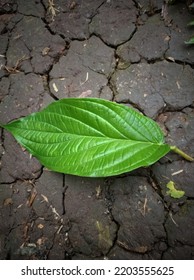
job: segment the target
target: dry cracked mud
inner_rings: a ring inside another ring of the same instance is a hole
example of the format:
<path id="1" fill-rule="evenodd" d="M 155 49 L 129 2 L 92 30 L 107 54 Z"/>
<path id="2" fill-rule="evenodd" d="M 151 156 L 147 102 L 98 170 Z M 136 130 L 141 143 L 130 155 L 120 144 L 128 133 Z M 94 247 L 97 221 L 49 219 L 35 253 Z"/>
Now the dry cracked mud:
<path id="1" fill-rule="evenodd" d="M 39 110 L 55 100 L 63 98 L 85 96 L 104 98 L 131 106 L 157 121 L 163 129 L 168 143 L 178 146 L 194 157 L 194 48 L 183 44 L 194 32 L 186 25 L 193 17 L 184 1 L 176 1 L 175 5 L 168 6 L 165 18 L 161 16 L 164 2 L 160 1 L 68 0 L 69 1 L 54 0 L 54 7 L 46 0 L 0 0 L 0 122 L 5 123 Z M 20 147 L 9 133 L 1 129 L 0 134 L 1 139 L 0 208 L 0 259 L 190 259 L 194 259 L 194 178 L 193 171 L 194 163 L 187 162 L 179 156 L 171 153 L 149 168 L 141 168 L 130 173 L 110 178 L 85 178 L 55 173 L 44 168 L 39 162 Z M 166 186 L 169 181 L 173 181 L 178 189 L 184 190 L 185 194 L 182 198 L 174 199 L 168 195 Z"/>

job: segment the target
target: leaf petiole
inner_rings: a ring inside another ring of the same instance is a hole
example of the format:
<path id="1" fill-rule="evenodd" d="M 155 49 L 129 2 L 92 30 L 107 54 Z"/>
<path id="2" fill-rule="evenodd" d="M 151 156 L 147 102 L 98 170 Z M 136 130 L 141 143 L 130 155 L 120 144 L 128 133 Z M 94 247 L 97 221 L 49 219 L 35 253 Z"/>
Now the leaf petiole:
<path id="1" fill-rule="evenodd" d="M 170 149 L 184 158 L 189 161 L 194 161 L 194 157 L 193 159 L 192 157 L 185 153 L 177 147 L 175 146 L 170 146 Z"/>

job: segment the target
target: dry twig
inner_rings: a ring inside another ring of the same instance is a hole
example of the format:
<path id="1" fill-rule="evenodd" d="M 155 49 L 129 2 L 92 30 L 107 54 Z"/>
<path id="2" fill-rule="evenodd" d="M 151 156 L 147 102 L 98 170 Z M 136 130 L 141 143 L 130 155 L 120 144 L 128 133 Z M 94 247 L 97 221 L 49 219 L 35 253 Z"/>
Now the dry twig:
<path id="1" fill-rule="evenodd" d="M 4 68 L 7 72 L 11 74 L 15 74 L 20 72 L 19 68 L 20 68 L 22 62 L 25 60 L 29 59 L 29 57 L 27 57 L 24 55 L 23 57 L 17 60 L 15 65 L 14 67 L 4 66 Z"/>
<path id="2" fill-rule="evenodd" d="M 51 15 L 52 22 L 54 19 L 55 16 L 56 18 L 56 12 L 59 12 L 59 10 L 55 8 L 54 0 L 48 0 L 48 13 L 52 14 Z"/>

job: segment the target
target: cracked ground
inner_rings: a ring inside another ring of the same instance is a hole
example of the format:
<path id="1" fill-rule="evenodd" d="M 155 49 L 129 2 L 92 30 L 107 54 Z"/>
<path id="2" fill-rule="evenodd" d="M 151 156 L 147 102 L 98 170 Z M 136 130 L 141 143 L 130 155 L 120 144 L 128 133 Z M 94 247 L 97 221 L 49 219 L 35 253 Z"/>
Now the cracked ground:
<path id="1" fill-rule="evenodd" d="M 194 49 L 184 44 L 192 35 L 193 30 L 187 27 L 187 23 L 194 19 L 184 1 L 176 1 L 175 5 L 164 6 L 163 1 L 91 0 L 56 0 L 52 1 L 42 0 L 0 0 L 0 122 L 4 123 L 40 110 L 55 100 L 71 97 L 99 97 L 132 106 L 159 123 L 166 136 L 166 141 L 171 145 L 175 145 L 194 157 Z M 149 168 L 142 168 L 127 174 L 106 179 L 84 178 L 52 172 L 46 169 L 17 144 L 13 137 L 2 129 L 0 135 L 1 139 L 0 232 L 0 259 L 138 259 L 194 259 L 194 163 L 188 162 L 176 155 L 171 153 Z M 173 181 L 178 189 L 182 190 L 186 193 L 182 198 L 174 199 L 168 195 L 166 186 L 169 181 Z"/>

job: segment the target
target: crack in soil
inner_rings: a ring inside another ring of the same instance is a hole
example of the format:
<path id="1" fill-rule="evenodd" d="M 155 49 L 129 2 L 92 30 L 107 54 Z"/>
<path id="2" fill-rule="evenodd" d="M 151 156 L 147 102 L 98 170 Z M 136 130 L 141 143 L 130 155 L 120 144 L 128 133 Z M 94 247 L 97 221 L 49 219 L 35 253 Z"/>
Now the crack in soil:
<path id="1" fill-rule="evenodd" d="M 68 187 L 65 182 L 65 174 L 63 174 L 63 188 L 62 199 L 62 203 L 63 211 L 62 215 L 65 215 L 66 213 L 66 208 L 65 204 L 66 192 L 68 188 Z"/>
<path id="2" fill-rule="evenodd" d="M 153 173 L 152 169 L 150 168 L 146 177 L 148 182 L 153 188 L 159 196 L 164 207 L 164 216 L 163 227 L 167 238 L 162 238 L 153 244 L 153 248 L 150 249 L 154 251 L 154 247 L 161 242 L 165 243 L 167 247 L 162 250 L 161 255 L 161 259 L 163 259 L 166 252 L 172 248 L 176 248 L 169 244 L 169 234 L 166 225 L 167 221 L 172 213 L 171 204 L 168 205 L 162 192 L 162 188 Z M 51 91 L 49 86 L 50 78 L 50 72 L 55 64 L 59 62 L 60 58 L 68 53 L 72 41 L 84 41 L 85 39 L 79 39 L 75 38 L 67 39 L 64 35 L 54 31 L 50 28 L 49 23 L 46 19 L 46 15 L 47 9 L 43 0 L 40 1 L 45 11 L 45 17 L 41 18 L 45 25 L 45 27 L 51 35 L 59 35 L 64 41 L 66 45 L 63 53 L 58 55 L 54 60 L 54 61 L 47 72 L 43 74 L 35 73 L 33 68 L 32 72 L 41 76 L 43 81 L 44 89 L 54 100 L 59 100 Z M 106 43 L 99 34 L 89 32 L 89 39 L 94 35 L 98 37 L 104 44 L 114 50 L 114 56 L 116 63 L 112 72 L 109 73 L 107 85 L 113 93 L 113 101 L 114 101 L 118 93 L 113 77 L 116 71 L 119 70 L 118 66 L 120 58 L 117 54 L 117 48 L 125 43 L 130 41 L 138 29 L 138 19 L 142 14 L 138 1 L 132 0 L 138 12 L 136 19 L 136 27 L 130 38 L 124 42 L 116 46 Z M 66 184 L 65 175 L 63 175 L 63 190 L 60 203 L 62 203 L 62 216 L 58 223 L 55 231 L 51 238 L 51 245 L 42 252 L 47 260 L 51 255 L 51 251 L 53 250 L 59 234 L 64 235 L 63 226 L 67 224 L 63 219 L 68 219 L 66 212 L 67 211 L 65 203 L 66 197 L 66 192 L 69 188 Z M 110 217 L 116 228 L 114 237 L 112 241 L 112 244 L 105 256 L 101 253 L 100 257 L 105 257 L 109 255 L 114 247 L 117 245 L 125 250 L 130 251 L 120 243 L 118 241 L 119 230 L 121 226 L 115 218 L 112 211 L 114 202 L 114 198 L 111 193 L 111 181 L 107 181 L 107 188 L 105 192 L 105 197 L 107 201 L 107 213 Z M 149 64 L 153 64 L 159 61 L 163 61 L 164 60 L 173 62 L 182 65 L 184 71 L 184 66 L 188 65 L 193 68 L 194 64 L 192 63 L 181 61 L 167 57 L 166 54 L 170 47 L 171 33 L 171 29 L 169 26 L 169 36 L 168 47 L 160 58 L 151 60 L 145 60 Z M 80 253 L 80 255 L 84 256 L 81 251 L 75 250 L 69 239 L 68 233 L 71 227 L 66 231 L 65 236 L 66 241 L 64 241 L 62 249 L 64 250 L 64 259 L 70 259 L 75 255 Z M 175 113 L 179 112 L 184 113 L 183 110 L 187 108 L 193 109 L 193 104 L 179 109 L 175 109 L 167 103 L 157 114 L 157 119 L 163 113 Z M 8 248 L 10 243 L 9 239 L 12 232 L 19 227 L 24 227 L 24 223 L 14 224 L 18 221 L 15 221 L 10 227 L 4 245 L 4 249 Z M 8 34 L 8 41 L 5 53 L 5 65 L 7 65 L 7 55 L 10 44 L 11 37 L 11 33 L 17 25 L 22 19 L 21 17 L 7 32 Z M 32 204 L 32 209 L 27 218 L 25 224 L 36 222 L 39 217 L 37 215 L 35 210 Z M 136 104 L 127 99 L 119 103 L 129 104 L 136 108 L 143 113 L 143 110 Z M 99 9 L 107 2 L 103 1 L 96 10 L 94 14 L 92 15 L 88 24 L 88 29 Z M 36 181 L 43 175 L 43 167 L 41 167 L 39 175 L 33 179 L 32 183 L 36 184 Z M 12 256 L 11 249 L 6 251 L 6 258 L 11 260 Z M 4 141 L 4 130 L 3 129 L 1 135 L 2 147 L 5 152 Z M 13 179 L 13 182 L 6 183 L 2 183 L 10 186 L 20 181 L 20 179 Z M 31 239 L 29 231 L 26 231 L 26 236 L 25 243 Z M 187 197 L 184 203 L 188 201 L 194 201 L 193 197 Z M 168 134 L 170 131 L 166 125 L 165 120 L 163 123 Z M 30 53 L 30 58 L 32 60 L 31 51 L 25 43 L 25 45 Z M 161 8 L 157 10 L 154 10 L 154 14 L 161 12 Z M 38 16 L 17 13 L 21 15 L 36 17 Z M 125 174 L 117 177 L 127 177 L 131 174 Z M 11 217 L 13 215 L 11 205 L 9 209 Z M 89 69 L 99 74 L 104 74 L 98 71 L 95 71 L 89 67 Z M 184 246 L 182 242 L 177 241 L 177 244 Z M 100 87 L 99 94 L 103 91 L 103 87 Z M 37 230 L 32 228 L 30 232 L 34 232 Z M 10 92 L 11 86 L 10 82 L 8 92 Z M 10 75 L 5 73 L 4 78 Z M 44 220 L 47 222 L 53 222 L 50 220 Z M 92 257 L 88 253 L 87 257 Z M 136 62 L 131 64 L 136 64 L 140 62 Z M 141 63 L 143 59 L 141 56 Z M 31 61 L 30 59 L 31 67 L 32 65 Z M 161 95 L 165 104 L 164 99 Z"/>
<path id="3" fill-rule="evenodd" d="M 51 97 L 55 100 L 56 100 L 56 101 L 60 99 L 52 93 L 50 89 L 49 82 L 50 82 L 50 78 L 49 73 L 48 74 L 41 75 L 43 82 L 44 89 L 50 96 Z M 50 72 L 52 69 L 53 65 L 52 65 L 49 71 L 48 72 Z"/>
<path id="4" fill-rule="evenodd" d="M 117 243 L 118 239 L 118 235 L 120 227 L 120 225 L 116 219 L 115 219 L 113 214 L 112 212 L 112 208 L 114 200 L 113 201 L 112 195 L 110 190 L 111 186 L 111 179 L 107 179 L 106 181 L 106 185 L 107 187 L 105 193 L 105 197 L 107 201 L 107 207 L 109 216 L 110 214 L 111 221 L 115 224 L 116 228 L 115 236 L 113 240 L 112 241 L 112 246 L 111 246 L 106 254 L 107 257 L 111 251 Z"/>

